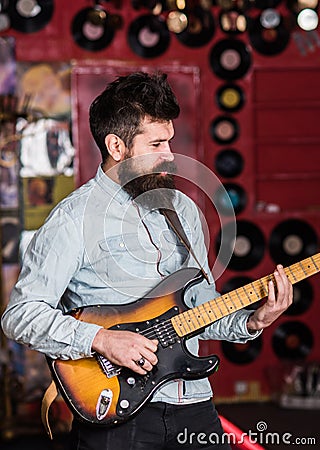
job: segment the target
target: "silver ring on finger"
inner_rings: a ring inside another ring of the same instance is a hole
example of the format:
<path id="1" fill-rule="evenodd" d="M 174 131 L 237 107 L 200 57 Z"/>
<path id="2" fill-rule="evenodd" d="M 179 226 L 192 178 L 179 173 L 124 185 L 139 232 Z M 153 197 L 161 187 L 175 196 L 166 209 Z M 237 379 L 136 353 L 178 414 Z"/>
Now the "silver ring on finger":
<path id="1" fill-rule="evenodd" d="M 145 359 L 146 358 L 142 357 L 140 359 L 135 361 L 135 362 L 139 367 L 143 367 L 145 363 Z"/>

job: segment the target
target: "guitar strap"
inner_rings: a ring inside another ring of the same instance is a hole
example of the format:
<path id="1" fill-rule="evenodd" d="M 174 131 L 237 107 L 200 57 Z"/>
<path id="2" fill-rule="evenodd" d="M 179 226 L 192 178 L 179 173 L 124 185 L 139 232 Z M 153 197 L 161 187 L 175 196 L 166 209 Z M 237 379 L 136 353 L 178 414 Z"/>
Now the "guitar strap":
<path id="1" fill-rule="evenodd" d="M 41 419 L 46 432 L 52 441 L 53 437 L 49 421 L 49 411 L 50 407 L 55 400 L 58 396 L 58 391 L 55 382 L 52 380 L 50 384 L 46 390 L 43 396 L 41 404 Z"/>
<path id="2" fill-rule="evenodd" d="M 198 265 L 206 281 L 210 284 L 210 281 L 208 275 L 199 261 L 192 248 L 187 236 L 186 235 L 177 213 L 174 209 L 161 208 L 163 209 L 159 209 L 160 213 L 164 215 L 168 223 L 178 237 L 180 241 L 186 248 Z"/>

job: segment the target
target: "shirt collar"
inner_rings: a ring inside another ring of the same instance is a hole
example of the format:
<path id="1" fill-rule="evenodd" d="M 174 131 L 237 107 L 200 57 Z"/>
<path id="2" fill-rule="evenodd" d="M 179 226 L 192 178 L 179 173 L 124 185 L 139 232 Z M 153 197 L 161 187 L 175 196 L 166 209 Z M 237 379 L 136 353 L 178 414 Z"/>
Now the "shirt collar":
<path id="1" fill-rule="evenodd" d="M 99 186 L 121 204 L 127 203 L 131 201 L 131 197 L 127 192 L 122 189 L 121 185 L 112 180 L 103 170 L 101 166 L 99 166 L 96 175 L 95 179 Z"/>

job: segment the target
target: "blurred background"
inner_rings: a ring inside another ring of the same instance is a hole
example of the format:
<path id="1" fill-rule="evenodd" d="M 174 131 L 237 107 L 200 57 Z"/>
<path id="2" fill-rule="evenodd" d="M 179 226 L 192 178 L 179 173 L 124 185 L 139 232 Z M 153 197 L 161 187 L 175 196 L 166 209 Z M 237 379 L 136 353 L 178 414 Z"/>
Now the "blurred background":
<path id="1" fill-rule="evenodd" d="M 55 204 L 95 174 L 101 156 L 89 133 L 88 108 L 93 98 L 115 77 L 137 70 L 165 71 L 181 105 L 181 115 L 177 121 L 173 151 L 190 157 L 202 163 L 217 175 L 224 188 L 204 193 L 197 183 L 181 180 L 181 186 L 196 202 L 204 214 L 210 241 L 208 247 L 211 266 L 223 268 L 217 271 L 217 285 L 220 293 L 227 293 L 271 273 L 276 263 L 291 265 L 318 252 L 320 231 L 320 41 L 318 0 L 80 0 L 73 2 L 58 0 L 0 0 L 0 152 L 1 312 L 5 308 L 11 289 L 17 278 L 20 260 L 33 233 L 42 223 Z M 203 343 L 201 352 L 218 354 L 221 361 L 219 372 L 211 377 L 216 403 L 222 414 L 242 428 L 254 430 L 259 420 L 265 420 L 270 431 L 298 433 L 293 423 L 300 423 L 305 436 L 317 437 L 320 405 L 320 333 L 318 323 L 320 308 L 320 276 L 306 276 L 294 285 L 294 303 L 284 315 L 257 339 L 245 345 L 211 341 Z M 56 437 L 53 445 L 47 440 L 40 422 L 41 397 L 51 380 L 44 356 L 5 339 L 1 331 L 0 370 L 0 399 L 1 436 L 3 448 L 27 449 L 26 436 L 31 436 L 33 448 L 62 448 L 71 417 L 62 399 L 58 397 L 50 413 Z M 221 231 L 226 233 L 234 212 L 236 216 L 237 232 L 230 261 L 219 260 Z M 222 222 L 214 205 L 223 213 Z"/>

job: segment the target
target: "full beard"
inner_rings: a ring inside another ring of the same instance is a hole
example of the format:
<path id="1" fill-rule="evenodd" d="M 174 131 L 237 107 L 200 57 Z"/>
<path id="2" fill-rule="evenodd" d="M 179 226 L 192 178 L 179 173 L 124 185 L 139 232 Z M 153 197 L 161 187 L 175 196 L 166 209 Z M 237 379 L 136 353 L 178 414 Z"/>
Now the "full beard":
<path id="1" fill-rule="evenodd" d="M 173 202 L 175 195 L 175 186 L 174 177 L 172 174 L 176 172 L 176 165 L 172 162 L 164 162 L 153 168 L 151 173 L 141 175 L 138 170 L 133 167 L 129 160 L 126 160 L 126 164 L 119 167 L 118 176 L 123 189 L 140 205 L 149 210 L 160 209 L 173 209 Z"/>

